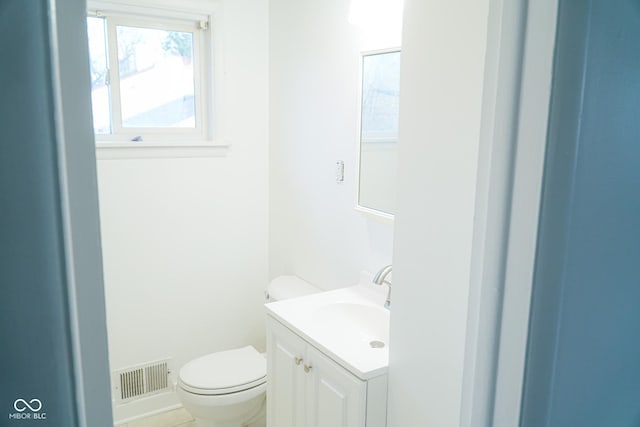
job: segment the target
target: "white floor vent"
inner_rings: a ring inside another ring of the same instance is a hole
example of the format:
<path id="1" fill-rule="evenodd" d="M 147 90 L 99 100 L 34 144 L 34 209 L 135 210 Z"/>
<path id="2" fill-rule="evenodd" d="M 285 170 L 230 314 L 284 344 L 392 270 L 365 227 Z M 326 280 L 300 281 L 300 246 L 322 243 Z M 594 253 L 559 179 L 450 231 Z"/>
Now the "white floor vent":
<path id="1" fill-rule="evenodd" d="M 114 387 L 114 394 L 118 402 L 122 402 L 163 392 L 170 390 L 170 382 L 169 377 L 171 372 L 170 367 L 170 359 L 154 362 L 114 372 L 112 383 Z"/>

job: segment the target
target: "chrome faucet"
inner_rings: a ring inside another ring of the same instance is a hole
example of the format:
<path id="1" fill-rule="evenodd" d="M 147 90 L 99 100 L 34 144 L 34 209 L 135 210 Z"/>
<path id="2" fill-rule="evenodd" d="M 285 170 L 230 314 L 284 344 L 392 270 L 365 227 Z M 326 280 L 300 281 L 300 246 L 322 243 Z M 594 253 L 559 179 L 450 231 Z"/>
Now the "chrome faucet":
<path id="1" fill-rule="evenodd" d="M 384 306 L 388 309 L 390 308 L 391 300 L 390 301 L 391 289 L 391 282 L 386 280 L 387 275 L 391 273 L 392 269 L 392 265 L 387 265 L 381 269 L 377 272 L 373 279 L 373 283 L 378 285 L 387 284 L 389 288 L 386 300 Z"/>

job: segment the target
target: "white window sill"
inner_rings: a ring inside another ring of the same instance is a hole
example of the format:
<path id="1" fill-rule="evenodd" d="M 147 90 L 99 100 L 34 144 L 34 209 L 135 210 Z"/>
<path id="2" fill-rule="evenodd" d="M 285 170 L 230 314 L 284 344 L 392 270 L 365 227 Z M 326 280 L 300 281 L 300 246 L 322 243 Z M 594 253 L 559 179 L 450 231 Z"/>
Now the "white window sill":
<path id="1" fill-rule="evenodd" d="M 207 157 L 222 157 L 226 156 L 230 148 L 230 144 L 217 144 L 202 142 L 173 143 L 169 142 L 96 142 L 96 156 L 98 160 L 141 158 L 184 158 Z"/>

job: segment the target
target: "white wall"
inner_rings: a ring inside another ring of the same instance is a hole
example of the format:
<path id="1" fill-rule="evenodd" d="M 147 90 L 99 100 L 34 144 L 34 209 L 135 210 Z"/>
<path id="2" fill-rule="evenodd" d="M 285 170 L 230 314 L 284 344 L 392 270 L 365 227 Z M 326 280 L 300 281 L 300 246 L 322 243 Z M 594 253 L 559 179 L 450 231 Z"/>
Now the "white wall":
<path id="1" fill-rule="evenodd" d="M 98 162 L 98 171 L 111 370 L 166 357 L 174 357 L 176 368 L 198 355 L 229 348 L 251 344 L 264 348 L 263 294 L 268 278 L 268 0 L 231 0 L 223 3 L 223 32 L 225 79 L 225 133 L 232 147 L 226 157 L 122 159 L 103 159 Z M 126 418 L 177 403 L 174 395 L 164 398 L 152 398 L 116 408 L 116 420 Z"/>
<path id="2" fill-rule="evenodd" d="M 398 165 L 398 209 L 395 225 L 394 258 L 394 299 L 391 323 L 389 403 L 389 426 L 459 426 L 461 401 L 475 194 L 489 0 L 454 0 L 445 2 L 432 0 L 405 0 Z"/>
<path id="3" fill-rule="evenodd" d="M 373 271 L 391 262 L 393 223 L 373 220 L 355 210 L 359 67 L 359 51 L 398 46 L 400 37 L 392 34 L 375 40 L 363 30 L 348 23 L 350 1 L 338 0 L 270 0 L 270 153 L 270 275 L 295 274 L 325 289 L 356 284 L 361 270 Z M 345 182 L 336 184 L 335 171 L 338 159 L 345 162 Z"/>
<path id="4" fill-rule="evenodd" d="M 360 155 L 360 175 L 367 178 L 359 181 L 359 206 L 374 208 L 386 212 L 395 212 L 397 181 L 397 141 L 392 142 L 381 142 L 362 144 Z"/>

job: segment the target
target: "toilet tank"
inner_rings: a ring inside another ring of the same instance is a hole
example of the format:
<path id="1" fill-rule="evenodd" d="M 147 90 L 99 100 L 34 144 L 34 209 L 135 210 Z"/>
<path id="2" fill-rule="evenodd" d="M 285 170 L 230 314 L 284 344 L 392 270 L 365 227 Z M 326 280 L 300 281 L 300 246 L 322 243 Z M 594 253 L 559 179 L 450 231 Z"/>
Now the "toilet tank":
<path id="1" fill-rule="evenodd" d="M 265 295 L 267 303 L 292 298 L 308 295 L 320 292 L 322 290 L 318 288 L 302 279 L 296 276 L 290 275 L 292 276 L 279 276 L 275 278 L 269 283 Z"/>

